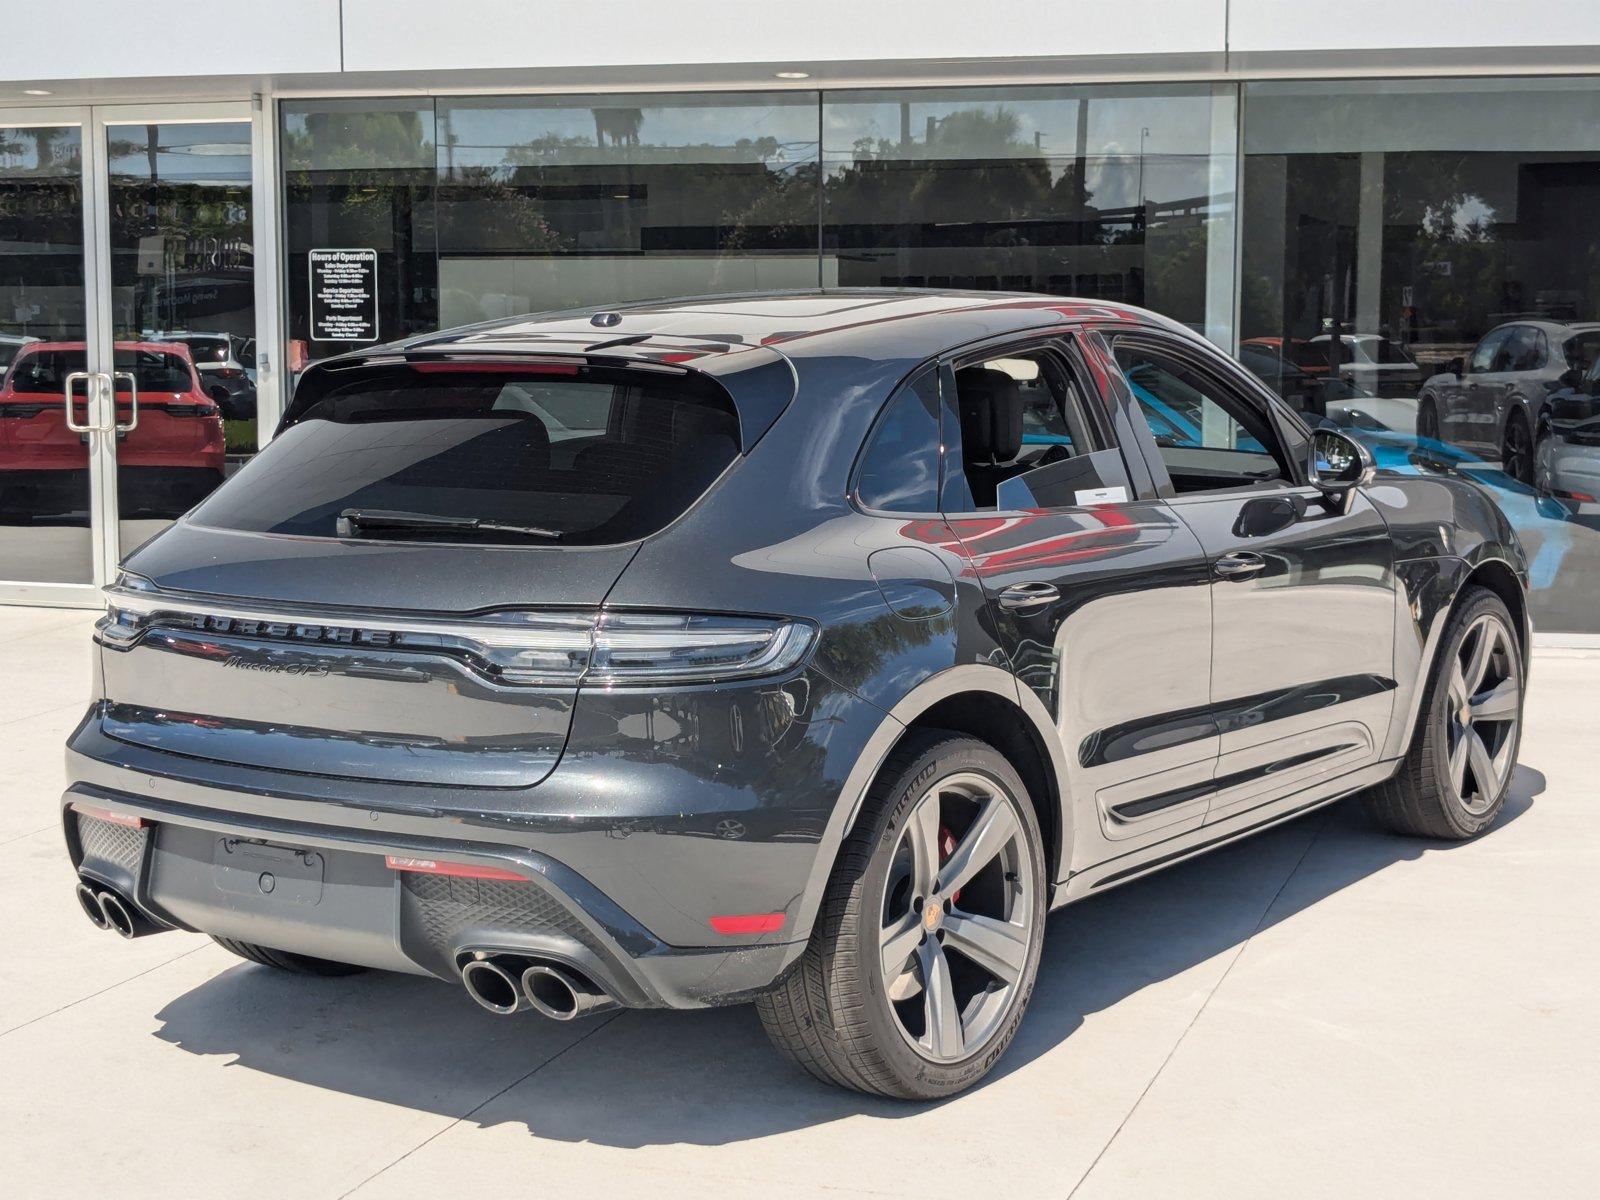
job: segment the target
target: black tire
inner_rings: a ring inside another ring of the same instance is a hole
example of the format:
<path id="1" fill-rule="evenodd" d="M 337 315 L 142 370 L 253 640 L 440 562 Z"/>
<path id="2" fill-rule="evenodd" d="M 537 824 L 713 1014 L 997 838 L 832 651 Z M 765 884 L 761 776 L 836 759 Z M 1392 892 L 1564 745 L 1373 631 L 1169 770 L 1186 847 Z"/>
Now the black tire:
<path id="1" fill-rule="evenodd" d="M 1526 416 L 1519 410 L 1513 410 L 1507 418 L 1502 437 L 1502 466 L 1506 473 L 1519 482 L 1532 485 L 1534 478 L 1535 448 Z"/>
<path id="2" fill-rule="evenodd" d="M 966 1089 L 987 1074 L 1007 1048 L 1022 1020 L 1036 979 L 1046 911 L 1047 881 L 1039 826 L 1024 784 L 1010 762 L 986 743 L 947 731 L 923 731 L 909 736 L 884 764 L 842 849 L 819 909 L 811 940 L 799 963 L 755 1003 L 763 1024 L 775 1047 L 818 1080 L 863 1092 L 914 1100 L 938 1099 Z M 995 1016 L 992 1030 L 970 1055 L 955 1061 L 933 1061 L 914 1048 L 891 1004 L 880 965 L 883 896 L 912 812 L 936 781 L 976 775 L 1006 794 L 1018 825 L 1011 847 L 1025 850 L 1035 884 L 1021 891 L 1014 914 L 1029 922 L 1030 933 L 1007 1007 Z"/>
<path id="3" fill-rule="evenodd" d="M 1472 838 L 1493 823 L 1503 808 L 1509 790 L 1520 740 L 1526 676 L 1515 622 L 1500 597 L 1485 588 L 1467 587 L 1451 616 L 1427 683 L 1410 747 L 1395 777 L 1363 794 L 1364 805 L 1374 821 L 1387 830 L 1408 836 L 1457 841 Z M 1472 803 L 1459 793 L 1450 775 L 1450 741 L 1461 727 L 1449 696 L 1449 680 L 1469 634 L 1485 616 L 1500 621 L 1507 632 L 1506 665 L 1516 686 L 1515 720 L 1505 732 L 1506 742 L 1498 747 L 1509 758 L 1503 779 Z"/>
<path id="4" fill-rule="evenodd" d="M 1417 437 L 1422 440 L 1440 441 L 1439 421 L 1436 404 L 1432 396 L 1424 397 L 1420 405 L 1417 421 Z"/>
<path id="5" fill-rule="evenodd" d="M 340 977 L 364 972 L 367 968 L 358 965 L 337 962 L 270 948 L 246 942 L 211 935 L 214 942 L 230 952 L 251 962 L 296 974 L 325 977 Z"/>

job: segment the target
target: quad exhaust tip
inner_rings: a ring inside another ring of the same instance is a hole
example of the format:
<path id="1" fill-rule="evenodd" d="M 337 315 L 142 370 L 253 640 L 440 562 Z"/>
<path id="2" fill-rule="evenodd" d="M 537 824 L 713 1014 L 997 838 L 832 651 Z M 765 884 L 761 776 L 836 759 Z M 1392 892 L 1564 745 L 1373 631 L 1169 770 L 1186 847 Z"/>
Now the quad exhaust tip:
<path id="1" fill-rule="evenodd" d="M 104 930 L 111 928 L 98 893 L 86 883 L 80 881 L 75 888 L 75 896 L 84 913 L 97 928 Z"/>
<path id="2" fill-rule="evenodd" d="M 614 999 L 578 972 L 546 962 L 512 955 L 492 955 L 478 950 L 465 956 L 460 965 L 461 980 L 472 1000 L 496 1015 L 510 1016 L 531 1009 L 552 1020 L 565 1021 L 618 1007 Z"/>
<path id="3" fill-rule="evenodd" d="M 104 891 L 99 894 L 98 899 L 108 927 L 114 929 L 122 938 L 131 939 L 136 936 L 137 929 L 136 918 L 119 896 L 109 891 Z"/>
<path id="4" fill-rule="evenodd" d="M 523 993 L 534 1010 L 553 1020 L 566 1021 L 617 1006 L 616 1002 L 580 976 L 575 976 L 555 966 L 536 963 L 525 970 L 521 980 Z"/>
<path id="5" fill-rule="evenodd" d="M 511 1015 L 528 1008 L 527 1002 L 514 975 L 495 961 L 487 958 L 472 958 L 461 967 L 462 981 L 469 995 L 481 1006 L 498 1015 Z"/>
<path id="6" fill-rule="evenodd" d="M 76 886 L 74 893 L 77 901 L 87 917 L 98 929 L 114 931 L 124 938 L 130 939 L 160 931 L 164 928 L 124 895 L 88 877 L 83 877 Z"/>

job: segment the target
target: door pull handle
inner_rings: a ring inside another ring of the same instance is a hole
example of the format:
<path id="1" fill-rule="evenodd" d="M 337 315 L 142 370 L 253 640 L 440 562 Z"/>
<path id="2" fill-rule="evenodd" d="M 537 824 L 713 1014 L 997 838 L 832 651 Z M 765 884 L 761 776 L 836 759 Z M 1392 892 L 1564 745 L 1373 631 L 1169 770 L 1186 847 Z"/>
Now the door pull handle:
<path id="1" fill-rule="evenodd" d="M 1011 611 L 1021 611 L 1057 602 L 1060 598 L 1059 590 L 1052 584 L 1041 582 L 1025 582 L 1008 586 L 998 594 L 997 601 L 1001 608 Z"/>
<path id="2" fill-rule="evenodd" d="M 1217 576 L 1227 579 L 1241 579 L 1251 577 L 1263 570 L 1267 564 L 1265 559 L 1258 555 L 1246 552 L 1225 554 L 1215 562 L 1213 569 Z"/>

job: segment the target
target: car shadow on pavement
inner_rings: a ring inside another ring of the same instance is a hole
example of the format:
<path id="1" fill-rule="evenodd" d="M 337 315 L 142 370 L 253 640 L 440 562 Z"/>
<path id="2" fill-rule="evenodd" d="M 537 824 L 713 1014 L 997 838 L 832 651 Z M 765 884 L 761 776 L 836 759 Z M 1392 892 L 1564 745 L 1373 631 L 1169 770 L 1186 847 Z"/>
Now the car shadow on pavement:
<path id="1" fill-rule="evenodd" d="M 474 1006 L 460 990 L 429 979 L 374 972 L 344 979 L 311 979 L 240 964 L 165 1005 L 156 1035 L 195 1055 L 231 1055 L 235 1065 L 313 1086 L 487 1126 L 520 1122 L 535 1137 L 626 1147 L 680 1143 L 717 1146 L 867 1114 L 892 1119 L 928 1109 L 825 1087 L 789 1067 L 770 1049 L 751 1006 L 695 1012 L 625 1012 L 561 1025 L 530 1016 L 498 1018 Z M 1346 802 L 1052 914 L 1033 1002 L 1017 1038 L 995 1073 L 972 1093 L 943 1103 L 978 1102 L 986 1090 L 1061 1045 L 1088 1017 L 1238 946 L 1253 935 L 1392 865 L 1467 846 L 1387 836 L 1369 824 L 1357 801 Z M 1519 766 L 1505 812 L 1484 838 L 1492 838 L 1526 812 L 1546 784 L 1541 772 Z"/>

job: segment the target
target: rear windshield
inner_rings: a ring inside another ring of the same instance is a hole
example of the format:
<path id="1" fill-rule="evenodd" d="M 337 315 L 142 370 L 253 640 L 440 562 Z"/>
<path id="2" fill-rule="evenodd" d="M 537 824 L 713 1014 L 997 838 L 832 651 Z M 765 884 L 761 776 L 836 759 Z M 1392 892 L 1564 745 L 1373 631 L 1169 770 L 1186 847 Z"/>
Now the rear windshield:
<path id="1" fill-rule="evenodd" d="M 180 341 L 189 348 L 191 355 L 196 363 L 219 363 L 228 361 L 228 341 L 224 338 L 176 338 L 175 341 Z"/>
<path id="2" fill-rule="evenodd" d="M 632 540 L 656 532 L 688 509 L 737 455 L 739 424 L 726 395 L 703 378 L 584 368 L 565 378 L 519 373 L 515 370 L 439 372 L 401 366 L 366 373 L 310 400 L 298 396 L 289 426 L 192 516 L 197 523 L 232 529 L 296 535 L 384 540 L 596 545 Z"/>
<path id="3" fill-rule="evenodd" d="M 1376 342 L 1376 361 L 1381 364 L 1388 365 L 1416 365 L 1416 360 L 1405 348 L 1387 339 L 1379 338 Z"/>
<path id="4" fill-rule="evenodd" d="M 115 371 L 132 373 L 139 392 L 188 392 L 193 385 L 188 362 L 182 356 L 157 351 L 116 348 L 113 357 Z M 86 370 L 86 351 L 80 350 L 50 350 L 20 355 L 15 363 L 9 379 L 13 392 L 62 394 L 66 375 Z M 126 380 L 118 379 L 118 390 L 126 389 Z M 80 380 L 75 386 L 80 394 L 83 386 Z"/>

